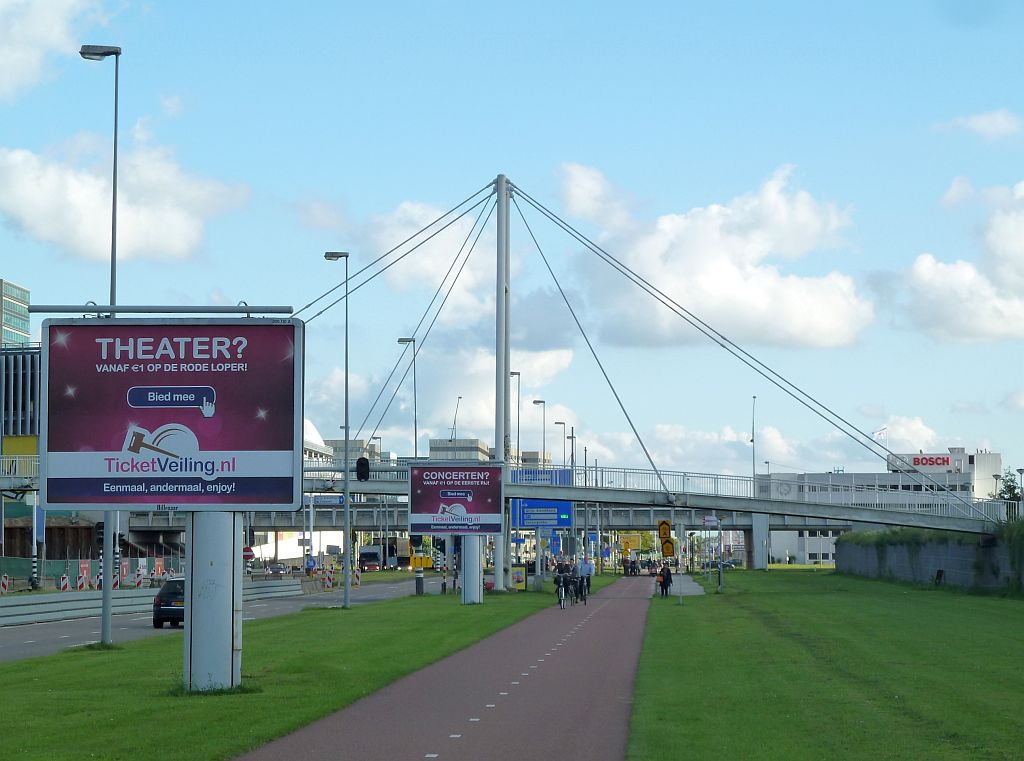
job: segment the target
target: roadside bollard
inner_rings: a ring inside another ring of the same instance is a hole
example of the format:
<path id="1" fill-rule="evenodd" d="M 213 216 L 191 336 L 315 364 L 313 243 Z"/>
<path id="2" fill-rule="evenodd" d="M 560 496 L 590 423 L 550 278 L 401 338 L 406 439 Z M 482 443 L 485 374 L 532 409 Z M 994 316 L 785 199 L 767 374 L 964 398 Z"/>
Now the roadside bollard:
<path id="1" fill-rule="evenodd" d="M 424 595 L 424 573 L 422 569 L 418 568 L 415 573 L 415 595 Z"/>

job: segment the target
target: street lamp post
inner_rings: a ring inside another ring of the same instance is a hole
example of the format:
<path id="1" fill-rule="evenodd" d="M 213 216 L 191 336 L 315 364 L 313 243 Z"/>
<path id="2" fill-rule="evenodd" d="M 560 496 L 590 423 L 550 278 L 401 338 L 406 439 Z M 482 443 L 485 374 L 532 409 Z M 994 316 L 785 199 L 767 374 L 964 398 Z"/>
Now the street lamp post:
<path id="1" fill-rule="evenodd" d="M 766 466 L 766 473 L 769 477 L 770 475 L 770 461 L 767 460 L 763 462 Z"/>
<path id="2" fill-rule="evenodd" d="M 411 344 L 413 351 L 412 363 L 414 394 L 414 458 L 418 458 L 418 421 L 417 398 L 416 363 L 417 346 L 415 337 L 398 338 L 398 344 Z"/>
<path id="3" fill-rule="evenodd" d="M 521 466 L 520 430 L 521 388 L 521 371 L 510 371 L 510 376 L 516 378 L 517 390 L 517 417 L 516 456 L 517 463 Z"/>
<path id="4" fill-rule="evenodd" d="M 533 405 L 540 405 L 542 409 L 542 450 L 540 453 L 540 466 L 544 468 L 546 460 L 546 400 L 533 400 Z"/>
<path id="5" fill-rule="evenodd" d="M 344 581 L 343 608 L 350 608 L 352 556 L 352 546 L 349 464 L 350 431 L 349 408 L 349 252 L 325 252 L 324 257 L 329 261 L 345 260 L 345 325 L 344 348 L 345 375 L 344 388 L 344 464 L 343 468 L 344 500 L 344 527 L 345 531 L 344 550 L 344 566 L 343 573 Z"/>
<path id="6" fill-rule="evenodd" d="M 117 202 L 117 171 L 118 149 L 118 108 L 119 86 L 119 61 L 121 52 L 121 47 L 97 45 L 83 45 L 80 50 L 81 57 L 87 60 L 101 61 L 113 55 L 115 62 L 114 111 L 112 188 L 112 205 L 110 273 L 110 306 L 116 305 L 116 256 Z"/>
<path id="7" fill-rule="evenodd" d="M 563 421 L 555 421 L 555 426 L 561 426 L 562 430 L 563 458 L 563 469 L 566 465 L 566 423 Z"/>
<path id="8" fill-rule="evenodd" d="M 118 140 L 119 72 L 120 47 L 100 45 L 83 45 L 80 50 L 81 57 L 87 60 L 101 61 L 113 55 L 115 62 L 113 154 L 112 171 L 112 206 L 111 223 L 110 290 L 109 302 L 111 306 L 116 305 L 117 174 Z M 112 644 L 112 598 L 113 574 L 120 572 L 114 570 L 114 551 L 119 527 L 118 522 L 119 514 L 111 510 L 104 510 L 105 529 L 103 547 L 101 627 L 101 641 L 106 644 Z"/>

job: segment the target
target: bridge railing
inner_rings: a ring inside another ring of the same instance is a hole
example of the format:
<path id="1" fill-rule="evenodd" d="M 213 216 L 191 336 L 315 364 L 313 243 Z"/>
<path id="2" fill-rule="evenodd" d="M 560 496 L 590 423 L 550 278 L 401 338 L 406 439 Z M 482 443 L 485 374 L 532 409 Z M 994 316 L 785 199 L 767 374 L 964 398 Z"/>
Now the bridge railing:
<path id="1" fill-rule="evenodd" d="M 997 522 L 1015 519 L 1021 512 L 1020 503 L 989 499 L 961 498 L 939 486 L 923 485 L 911 479 L 895 488 L 890 484 L 878 482 L 863 484 L 835 483 L 828 479 L 774 478 L 767 475 L 749 476 L 670 471 L 657 472 L 647 469 L 577 466 L 573 468 L 525 469 L 531 483 L 543 483 L 555 490 L 562 488 L 587 487 L 658 492 L 665 490 L 674 495 L 686 494 L 836 505 L 883 511 L 892 511 Z M 370 481 L 400 481 L 408 479 L 408 466 L 378 466 L 370 469 Z M 333 463 L 320 461 L 308 463 L 307 474 L 340 480 L 343 474 Z M 543 479 L 544 470 L 551 470 L 551 478 Z"/>
<path id="2" fill-rule="evenodd" d="M 32 455 L 23 455 L 21 456 L 4 456 L 0 457 L 0 477 L 15 478 L 34 478 L 39 476 L 39 460 L 38 456 Z"/>

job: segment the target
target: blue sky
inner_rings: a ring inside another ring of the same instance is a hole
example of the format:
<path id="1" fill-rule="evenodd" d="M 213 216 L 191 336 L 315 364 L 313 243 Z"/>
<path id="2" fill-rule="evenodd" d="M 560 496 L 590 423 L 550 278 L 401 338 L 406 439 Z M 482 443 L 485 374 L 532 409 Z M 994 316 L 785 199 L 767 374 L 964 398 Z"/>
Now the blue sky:
<path id="1" fill-rule="evenodd" d="M 505 10 L 470 3 L 160 3 L 0 0 L 0 275 L 31 289 L 34 303 L 106 302 L 108 283 L 113 64 L 80 60 L 81 43 L 121 45 L 118 300 L 125 304 L 304 304 L 341 279 L 341 267 L 321 260 L 324 249 L 351 250 L 353 271 L 502 173 L 731 338 L 866 431 L 886 430 L 889 448 L 903 452 L 961 446 L 1002 452 L 1006 466 L 1024 466 L 1024 182 L 1024 108 L 1019 83 L 1024 6 L 1013 2 L 797 3 L 522 3 Z M 758 395 L 756 425 L 758 470 L 878 470 L 884 466 L 623 282 L 536 215 L 528 218 L 659 467 L 749 474 L 752 395 Z M 521 446 L 540 448 L 542 421 L 533 399 L 547 400 L 547 448 L 561 461 L 560 420 L 576 427 L 578 445 L 604 464 L 644 466 L 643 456 L 513 211 L 513 368 L 522 370 Z M 420 450 L 431 436 L 447 438 L 459 395 L 459 435 L 493 436 L 493 232 L 488 231 L 418 358 Z M 424 308 L 467 228 L 458 227 L 351 298 L 352 417 L 358 427 Z M 306 414 L 329 439 L 341 421 L 343 315 L 340 305 L 308 324 Z M 412 451 L 411 387 L 404 387 L 379 429 L 386 449 Z"/>

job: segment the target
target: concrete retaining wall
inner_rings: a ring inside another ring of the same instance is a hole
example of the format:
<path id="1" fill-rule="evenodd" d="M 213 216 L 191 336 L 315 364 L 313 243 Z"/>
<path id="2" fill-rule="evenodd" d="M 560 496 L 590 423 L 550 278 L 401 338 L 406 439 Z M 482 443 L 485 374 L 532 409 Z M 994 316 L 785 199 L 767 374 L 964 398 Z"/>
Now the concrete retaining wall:
<path id="1" fill-rule="evenodd" d="M 977 590 L 1000 590 L 1021 586 L 1021 569 L 1012 568 L 1009 551 L 1005 544 L 994 541 L 989 545 L 944 543 L 917 544 L 861 545 L 840 542 L 836 548 L 836 572 L 875 578 L 884 578 L 920 584 L 936 584 L 936 573 L 941 570 L 942 584 Z"/>

